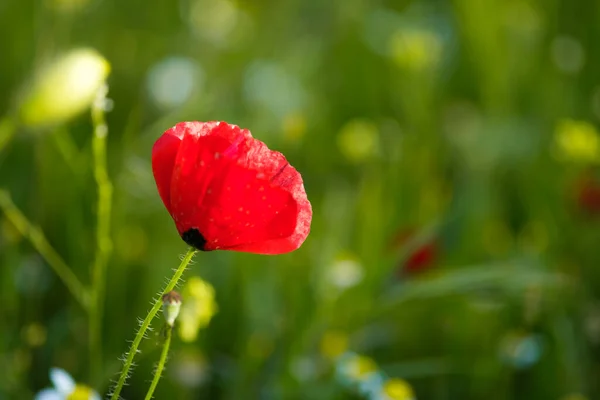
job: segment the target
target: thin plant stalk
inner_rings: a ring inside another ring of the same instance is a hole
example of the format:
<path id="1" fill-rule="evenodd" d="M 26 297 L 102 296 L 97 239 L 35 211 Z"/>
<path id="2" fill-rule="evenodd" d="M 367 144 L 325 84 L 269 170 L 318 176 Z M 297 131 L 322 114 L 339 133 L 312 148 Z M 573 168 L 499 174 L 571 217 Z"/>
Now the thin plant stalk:
<path id="1" fill-rule="evenodd" d="M 108 130 L 104 114 L 105 110 L 106 96 L 108 88 L 105 84 L 99 91 L 91 109 L 92 119 L 94 129 L 92 142 L 93 158 L 93 170 L 97 188 L 97 200 L 96 247 L 92 270 L 91 300 L 89 318 L 89 336 L 91 375 L 96 377 L 102 365 L 102 354 L 101 339 L 104 295 L 106 282 L 106 268 L 112 249 L 112 242 L 110 236 L 110 224 L 113 187 L 108 176 L 107 167 L 106 146 Z"/>
<path id="2" fill-rule="evenodd" d="M 89 306 L 89 300 L 88 291 L 62 258 L 47 240 L 41 230 L 32 224 L 16 206 L 7 191 L 0 189 L 0 207 L 8 219 L 16 228 L 32 245 L 54 271 L 73 296 L 84 309 L 88 310 Z"/>
<path id="3" fill-rule="evenodd" d="M 111 396 L 111 400 L 117 400 L 129 374 L 133 364 L 133 360 L 138 351 L 138 348 L 148 329 L 153 319 L 161 308 L 162 306 L 162 297 L 174 289 L 178 283 L 182 275 L 196 252 L 196 249 L 190 247 L 167 285 L 159 296 L 155 299 L 151 309 L 143 321 L 133 341 L 129 350 L 126 355 L 123 367 L 116 385 Z"/>
<path id="4" fill-rule="evenodd" d="M 149 400 L 151 399 L 160 379 L 161 379 L 162 375 L 166 362 L 170 346 L 173 327 L 167 324 L 166 327 L 166 337 L 163 344 L 163 347 L 159 361 L 155 371 L 154 376 L 148 391 L 146 395 L 145 400 Z"/>

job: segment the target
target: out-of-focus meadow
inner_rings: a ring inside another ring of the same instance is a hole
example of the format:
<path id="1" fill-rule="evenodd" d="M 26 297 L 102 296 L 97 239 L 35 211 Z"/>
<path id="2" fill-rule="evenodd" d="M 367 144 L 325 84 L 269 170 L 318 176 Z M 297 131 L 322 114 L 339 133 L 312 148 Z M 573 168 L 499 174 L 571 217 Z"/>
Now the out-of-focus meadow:
<path id="1" fill-rule="evenodd" d="M 186 249 L 159 198 L 151 173 L 151 145 L 164 130 L 183 120 L 224 120 L 250 129 L 254 136 L 283 153 L 302 174 L 314 212 L 311 235 L 297 252 L 276 257 L 216 251 L 197 255 L 182 287 L 184 301 L 166 370 L 156 392 L 157 399 L 539 399 L 580 400 L 598 398 L 600 365 L 600 100 L 600 5 L 586 0 L 321 1 L 165 0 L 2 0 L 0 12 L 0 228 L 0 399 L 28 399 L 50 383 L 49 369 L 57 366 L 104 395 L 108 394 L 139 321 Z M 107 122 L 108 177 L 114 187 L 110 211 L 98 206 L 98 158 L 102 159 L 102 131 L 94 131 L 89 105 L 107 70 L 110 63 Z M 154 331 L 142 344 L 132 376 L 121 396 L 128 399 L 144 398 L 160 349 L 162 320 L 154 320 Z M 82 297 L 100 295 L 104 318 L 96 325 L 65 282 L 76 280 L 84 287 Z M 107 255 L 105 295 L 88 289 L 98 283 L 91 271 Z M 97 233 L 108 226 L 110 235 L 97 252 Z M 72 71 L 73 57 L 84 55 L 89 65 Z M 101 214 L 110 212 L 110 227 Z"/>

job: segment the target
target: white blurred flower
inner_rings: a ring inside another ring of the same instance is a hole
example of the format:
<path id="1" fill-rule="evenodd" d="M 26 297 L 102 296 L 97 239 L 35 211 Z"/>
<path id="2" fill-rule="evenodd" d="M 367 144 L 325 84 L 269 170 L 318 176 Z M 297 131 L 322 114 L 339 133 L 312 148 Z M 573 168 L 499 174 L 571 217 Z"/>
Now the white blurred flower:
<path id="1" fill-rule="evenodd" d="M 71 376 L 64 370 L 57 368 L 52 368 L 49 373 L 50 379 L 54 387 L 44 389 L 36 394 L 34 400 L 102 400 L 99 394 L 88 386 L 77 384 Z"/>
<path id="2" fill-rule="evenodd" d="M 509 332 L 503 339 L 500 344 L 500 356 L 503 361 L 517 369 L 526 369 L 532 366 L 538 362 L 543 352 L 543 343 L 541 337 L 535 334 L 530 334 L 514 331 L 516 332 Z"/>
<path id="3" fill-rule="evenodd" d="M 310 357 L 305 356 L 303 357 L 299 357 L 291 361 L 289 366 L 291 374 L 300 382 L 305 383 L 315 379 L 318 374 L 319 366 L 316 360 Z"/>
<path id="4" fill-rule="evenodd" d="M 248 103 L 264 108 L 275 115 L 283 118 L 290 113 L 303 109 L 307 101 L 307 94 L 299 78 L 278 64 L 266 61 L 255 61 L 246 68 L 244 79 L 244 98 Z"/>
<path id="5" fill-rule="evenodd" d="M 560 71 L 569 74 L 576 74 L 581 71 L 585 63 L 585 52 L 581 43 L 574 38 L 567 36 L 558 36 L 552 41 L 551 48 L 551 54 L 554 62 Z"/>
<path id="6" fill-rule="evenodd" d="M 20 108 L 21 121 L 27 126 L 37 126 L 54 124 L 64 122 L 89 108 L 96 97 L 98 91 L 104 84 L 110 70 L 110 66 L 107 60 L 95 50 L 86 48 L 73 50 L 49 65 L 38 74 L 26 92 Z"/>
<path id="7" fill-rule="evenodd" d="M 147 77 L 147 86 L 151 99 L 160 107 L 166 109 L 177 107 L 186 102 L 192 95 L 195 92 L 201 91 L 204 83 L 204 71 L 194 60 L 182 57 L 168 57 L 153 66 L 150 70 Z"/>
<path id="8" fill-rule="evenodd" d="M 182 351 L 181 351 L 175 355 L 172 366 L 169 371 L 172 377 L 183 386 L 193 389 L 198 387 L 208 381 L 210 374 L 209 366 L 204 356 L 195 350 L 187 349 Z"/>
<path id="9" fill-rule="evenodd" d="M 363 278 L 364 274 L 362 266 L 357 260 L 349 258 L 344 258 L 336 261 L 332 264 L 327 272 L 327 279 L 330 284 L 339 289 L 348 289 L 358 284 Z"/>
<path id="10" fill-rule="evenodd" d="M 338 378 L 342 384 L 348 385 L 361 384 L 359 383 L 369 381 L 369 378 L 373 378 L 378 371 L 378 367 L 374 360 L 368 357 L 353 353 L 348 352 L 337 359 L 336 366 L 336 373 Z"/>

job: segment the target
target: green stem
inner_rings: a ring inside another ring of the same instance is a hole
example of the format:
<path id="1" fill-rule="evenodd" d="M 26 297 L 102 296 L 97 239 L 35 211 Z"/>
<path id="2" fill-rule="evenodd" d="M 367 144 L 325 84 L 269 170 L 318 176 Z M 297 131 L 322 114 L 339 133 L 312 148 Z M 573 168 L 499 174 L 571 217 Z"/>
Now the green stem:
<path id="1" fill-rule="evenodd" d="M 106 268 L 112 249 L 112 242 L 110 238 L 110 224 L 113 187 L 109 179 L 107 169 L 106 145 L 108 129 L 105 121 L 104 112 L 107 90 L 107 86 L 103 86 L 99 91 L 91 110 L 94 131 L 92 145 L 93 150 L 94 176 L 97 187 L 97 205 L 96 244 L 95 256 L 92 268 L 92 280 L 89 322 L 89 337 L 91 370 L 92 376 L 96 376 L 102 364 L 102 352 L 101 341 L 103 306 L 105 287 Z"/>
<path id="2" fill-rule="evenodd" d="M 66 263 L 47 240 L 40 229 L 32 224 L 21 212 L 13 202 L 8 192 L 0 188 L 0 207 L 8 219 L 24 237 L 28 239 L 36 250 L 45 260 L 71 293 L 84 309 L 88 309 L 89 305 L 89 297 L 86 289 Z"/>
<path id="3" fill-rule="evenodd" d="M 10 141 L 16 132 L 17 126 L 11 117 L 5 115 L 0 122 L 0 153 Z"/>
<path id="4" fill-rule="evenodd" d="M 164 342 L 159 362 L 155 371 L 154 376 L 148 391 L 144 400 L 148 400 L 152 399 L 153 394 L 158 383 L 162 375 L 166 361 L 169 350 L 171 340 L 172 332 L 172 326 L 166 324 L 166 338 Z"/>
<path id="5" fill-rule="evenodd" d="M 196 252 L 195 248 L 189 248 L 186 254 L 183 258 L 179 266 L 176 270 L 173 276 L 158 298 L 154 300 L 154 304 L 142 323 L 132 343 L 125 360 L 124 365 L 115 388 L 111 396 L 111 400 L 117 400 L 128 376 L 133 363 L 133 359 L 138 351 L 139 344 L 144 337 L 149 327 L 152 320 L 161 308 L 162 304 L 162 296 L 174 289 L 186 268 Z"/>

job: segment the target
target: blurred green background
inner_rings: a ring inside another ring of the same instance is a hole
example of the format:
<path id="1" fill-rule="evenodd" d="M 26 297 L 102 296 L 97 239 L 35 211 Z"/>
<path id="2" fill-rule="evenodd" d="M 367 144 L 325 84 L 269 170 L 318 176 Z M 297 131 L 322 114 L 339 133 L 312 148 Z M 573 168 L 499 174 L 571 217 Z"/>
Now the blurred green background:
<path id="1" fill-rule="evenodd" d="M 303 176 L 314 211 L 312 231 L 304 245 L 293 253 L 274 257 L 220 252 L 200 253 L 187 273 L 187 304 L 197 304 L 179 323 L 189 328 L 175 336 L 167 369 L 155 395 L 159 399 L 361 399 L 360 389 L 343 378 L 343 352 L 354 352 L 387 377 L 402 379 L 419 399 L 594 399 L 600 392 L 600 138 L 596 127 L 600 121 L 600 5 L 587 0 L 271 1 L 213 0 L 1 0 L 0 13 L 0 138 L 6 139 L 0 151 L 0 185 L 32 224 L 37 226 L 80 281 L 89 286 L 95 253 L 97 189 L 93 173 L 90 101 L 67 117 L 47 122 L 39 104 L 70 104 L 59 71 L 49 85 L 56 91 L 34 93 L 48 66 L 75 48 L 93 48 L 109 62 L 108 173 L 114 187 L 111 224 L 113 248 L 108 261 L 100 360 L 89 355 L 88 316 L 37 250 L 2 211 L 0 219 L 0 399 L 28 399 L 50 384 L 48 370 L 58 366 L 105 396 L 121 366 L 120 360 L 150 304 L 186 249 L 161 202 L 151 174 L 151 146 L 163 131 L 183 120 L 223 120 L 248 128 L 271 148 L 282 151 Z M 159 351 L 161 320 L 156 319 L 154 332 L 144 341 L 123 398 L 144 398 Z M 30 124 L 23 115 L 25 107 L 42 122 Z M 208 288 L 194 277 L 200 277 L 214 287 L 214 305 Z M 86 90 L 84 83 L 68 90 Z"/>

